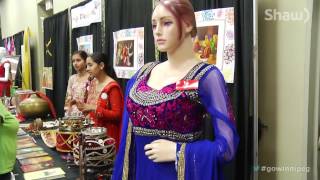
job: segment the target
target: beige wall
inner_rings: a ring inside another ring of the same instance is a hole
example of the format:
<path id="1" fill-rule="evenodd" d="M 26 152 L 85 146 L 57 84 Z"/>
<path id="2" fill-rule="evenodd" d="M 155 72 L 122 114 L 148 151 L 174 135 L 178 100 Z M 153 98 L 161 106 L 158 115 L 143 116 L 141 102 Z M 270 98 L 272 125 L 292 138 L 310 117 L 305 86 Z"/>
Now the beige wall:
<path id="1" fill-rule="evenodd" d="M 1 25 L 2 35 L 3 39 L 5 37 L 11 36 L 17 33 L 23 31 L 27 27 L 29 27 L 31 32 L 30 43 L 32 59 L 35 63 L 37 67 L 39 67 L 39 54 L 40 52 L 38 48 L 39 39 L 38 38 L 39 31 L 38 30 L 38 24 L 37 5 L 35 0 L 2 0 L 0 3 Z M 39 81 L 39 76 L 35 76 L 37 86 Z M 37 74 L 39 74 L 39 68 L 33 70 Z"/>
<path id="2" fill-rule="evenodd" d="M 43 60 L 43 30 L 42 25 L 43 23 L 40 17 L 47 17 L 50 13 L 45 12 L 37 3 L 44 2 L 44 0 L 0 0 L 0 11 L 1 23 L 2 37 L 6 37 L 11 36 L 17 33 L 23 31 L 27 27 L 29 27 L 31 32 L 30 44 L 32 49 L 32 61 L 34 61 L 36 65 L 37 69 L 33 69 L 37 75 L 36 76 L 36 86 L 37 90 L 40 90 L 40 74 L 42 74 Z M 85 0 L 53 0 L 53 12 L 54 14 L 64 10 Z"/>
<path id="3" fill-rule="evenodd" d="M 53 6 L 54 14 L 55 14 L 66 9 L 67 8 L 77 4 L 84 1 L 85 0 L 53 0 Z"/>
<path id="4" fill-rule="evenodd" d="M 28 25 L 33 33 L 37 33 L 37 19 L 36 21 L 37 13 L 37 6 L 35 2 L 35 0 L 1 0 L 0 3 L 1 24 L 2 30 L 2 35 L 3 37 L 7 37 L 24 30 L 25 29 Z"/>
<path id="5" fill-rule="evenodd" d="M 308 109 L 309 65 L 310 29 L 309 24 L 302 21 L 269 21 L 265 20 L 265 9 L 276 9 L 277 11 L 304 12 L 304 8 L 308 8 L 310 0 L 302 0 L 293 2 L 289 0 L 258 0 L 259 22 L 259 105 L 259 115 L 263 122 L 269 126 L 265 132 L 259 145 L 259 162 L 260 166 L 295 167 L 307 167 L 307 149 Z M 289 172 L 272 172 L 268 173 L 259 171 L 259 180 L 268 180 L 272 179 L 285 180 L 303 180 L 307 179 L 307 173 Z"/>

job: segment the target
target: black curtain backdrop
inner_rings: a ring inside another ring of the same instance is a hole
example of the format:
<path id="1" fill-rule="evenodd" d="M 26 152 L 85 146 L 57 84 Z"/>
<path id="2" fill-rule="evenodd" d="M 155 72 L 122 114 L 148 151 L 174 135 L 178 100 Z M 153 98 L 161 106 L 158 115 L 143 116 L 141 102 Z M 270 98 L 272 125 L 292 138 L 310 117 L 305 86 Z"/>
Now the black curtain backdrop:
<path id="1" fill-rule="evenodd" d="M 71 44 L 71 53 L 78 50 L 77 40 L 76 39 L 82 36 L 89 35 L 93 35 L 93 52 L 100 52 L 104 51 L 102 49 L 101 27 L 101 23 L 94 23 L 92 24 L 84 27 L 80 27 L 72 29 Z M 82 6 L 89 2 L 90 1 L 85 1 L 71 7 L 71 10 L 77 7 Z M 74 68 L 72 66 L 72 74 L 76 73 L 75 72 Z"/>
<path id="2" fill-rule="evenodd" d="M 101 23 L 94 23 L 89 26 L 76 28 L 72 29 L 71 51 L 73 52 L 77 50 L 78 50 L 77 42 L 76 39 L 82 36 L 89 35 L 93 35 L 93 52 L 101 52 L 102 50 L 101 30 Z"/>
<path id="3" fill-rule="evenodd" d="M 151 62 L 155 60 L 155 51 L 151 24 L 152 4 L 153 0 L 107 0 L 105 4 L 105 13 L 106 20 L 105 35 L 106 47 L 105 52 L 107 53 L 109 61 L 108 62 L 111 67 L 113 67 L 113 48 L 114 50 L 113 41 L 113 32 L 123 29 L 142 27 L 144 27 L 145 38 L 144 41 L 144 49 L 145 63 Z M 127 80 L 125 79 L 120 79 L 118 80 L 124 91 Z"/>
<path id="4" fill-rule="evenodd" d="M 253 179 L 253 156 L 254 158 L 253 149 L 254 142 L 253 115 L 253 96 L 252 98 L 253 90 L 253 1 L 234 1 L 235 9 L 235 38 L 236 56 L 235 83 L 230 87 L 230 91 L 232 94 L 232 100 L 234 105 L 237 119 L 238 132 L 240 136 L 240 143 L 237 156 L 237 179 Z"/>
<path id="5" fill-rule="evenodd" d="M 101 23 L 94 23 L 89 26 L 72 29 L 71 49 L 71 52 L 77 51 L 78 49 L 78 47 L 76 39 L 79 37 L 87 35 L 93 35 L 93 52 L 101 52 L 102 50 L 101 30 Z M 72 74 L 76 73 L 76 72 L 72 66 Z M 71 61 L 71 58 L 70 59 Z"/>
<path id="6" fill-rule="evenodd" d="M 253 122 L 250 118 L 252 110 L 252 97 L 249 96 L 253 89 L 253 67 L 252 63 L 253 37 L 253 6 L 252 1 L 220 0 L 191 0 L 196 11 L 218 8 L 231 7 L 235 7 L 235 43 L 236 53 L 235 78 L 233 84 L 228 84 L 229 92 L 233 105 L 234 111 L 237 121 L 237 127 L 240 138 L 240 143 L 235 161 L 225 167 L 225 179 L 240 180 L 247 180 L 252 179 L 253 171 L 252 167 L 253 163 Z M 145 27 L 145 63 L 152 62 L 155 58 L 154 45 L 151 26 L 152 0 L 107 0 L 106 5 L 106 25 L 105 29 L 106 51 L 108 54 L 110 64 L 112 64 L 113 52 L 113 37 L 112 32 L 128 28 Z M 124 89 L 127 81 L 121 78 L 120 83 Z M 163 61 L 166 57 L 165 54 L 161 54 L 159 58 Z"/>
<path id="7" fill-rule="evenodd" d="M 14 85 L 20 87 L 21 89 L 22 85 L 22 64 L 21 49 L 21 45 L 23 45 L 23 40 L 24 32 L 20 32 L 14 35 L 13 35 L 15 47 L 16 53 L 16 55 L 20 55 L 20 56 L 17 69 L 17 73 L 16 73 Z M 32 72 L 32 77 L 34 77 L 33 73 Z M 31 63 L 33 62 L 31 59 Z M 32 81 L 33 83 L 35 82 L 33 81 Z"/>
<path id="8" fill-rule="evenodd" d="M 54 105 L 56 109 L 58 117 L 64 117 L 64 103 L 68 80 L 69 55 L 69 35 L 68 14 L 68 10 L 59 13 L 45 19 L 44 22 L 44 67 L 52 67 L 53 79 L 53 90 L 46 90 L 46 95 L 50 98 Z"/>
<path id="9" fill-rule="evenodd" d="M 2 39 L 2 32 L 0 27 L 0 47 L 4 47 L 4 43 Z"/>
<path id="10" fill-rule="evenodd" d="M 228 84 L 229 92 L 233 106 L 234 111 L 237 122 L 237 127 L 240 138 L 240 143 L 238 149 L 237 155 L 235 160 L 225 168 L 225 173 L 226 179 L 248 180 L 252 179 L 253 171 L 253 122 L 251 116 L 253 111 L 252 102 L 253 100 L 250 94 L 253 90 L 253 59 L 252 55 L 253 47 L 253 5 L 252 1 L 221 0 L 191 0 L 196 12 L 197 11 L 208 9 L 231 7 L 235 7 L 235 49 L 236 53 L 235 58 L 236 62 L 235 67 L 235 78 L 233 84 Z"/>

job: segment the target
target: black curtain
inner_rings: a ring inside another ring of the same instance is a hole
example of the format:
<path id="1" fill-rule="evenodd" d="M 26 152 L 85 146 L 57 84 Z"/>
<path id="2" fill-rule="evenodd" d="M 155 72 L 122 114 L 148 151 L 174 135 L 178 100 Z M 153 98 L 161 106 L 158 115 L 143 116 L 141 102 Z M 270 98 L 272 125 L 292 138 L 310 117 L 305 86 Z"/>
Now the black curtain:
<path id="1" fill-rule="evenodd" d="M 235 13 L 235 49 L 236 53 L 235 58 L 236 63 L 235 66 L 234 84 L 228 84 L 229 92 L 231 98 L 236 119 L 238 132 L 240 136 L 240 142 L 236 158 L 232 163 L 225 168 L 225 173 L 226 179 L 248 180 L 253 178 L 253 122 L 251 116 L 253 111 L 252 102 L 254 98 L 250 96 L 253 90 L 253 59 L 252 55 L 253 49 L 253 1 L 222 0 L 191 0 L 196 11 L 208 9 L 230 7 L 234 7 Z"/>
<path id="2" fill-rule="evenodd" d="M 123 29 L 142 27 L 144 27 L 145 38 L 144 41 L 144 49 L 145 63 L 151 62 L 155 60 L 155 52 L 153 40 L 152 29 L 151 24 L 152 4 L 152 0 L 107 0 L 105 4 L 105 9 L 106 15 L 105 13 L 106 25 L 105 30 L 106 34 L 105 35 L 106 47 L 105 51 L 108 56 L 110 66 L 113 67 L 113 36 L 113 32 Z M 124 90 L 127 80 L 125 79 L 119 79 L 118 81 Z"/>
<path id="3" fill-rule="evenodd" d="M 53 79 L 53 90 L 46 90 L 46 95 L 50 98 L 54 105 L 56 109 L 58 117 L 64 117 L 64 107 L 65 95 L 67 87 L 68 79 L 69 55 L 69 34 L 68 15 L 68 11 L 66 10 L 45 19 L 44 22 L 44 67 L 52 67 Z"/>
<path id="4" fill-rule="evenodd" d="M 16 54 L 17 55 L 21 55 L 21 45 L 23 45 L 23 39 L 24 33 L 23 31 L 18 33 L 17 33 L 13 35 L 15 48 Z"/>
<path id="5" fill-rule="evenodd" d="M 2 32 L 0 27 L 0 47 L 4 47 L 4 43 L 2 37 Z"/>
<path id="6" fill-rule="evenodd" d="M 16 55 L 20 55 L 20 56 L 19 60 L 16 74 L 15 79 L 14 85 L 20 87 L 21 89 L 22 85 L 22 64 L 21 49 L 21 45 L 23 45 L 23 40 L 24 32 L 20 32 L 18 33 L 14 35 L 13 35 L 15 47 L 16 53 Z M 35 82 L 33 81 L 32 81 L 33 83 Z M 33 75 L 32 76 L 33 78 Z"/>
<path id="7" fill-rule="evenodd" d="M 101 23 L 94 23 L 90 25 L 89 26 L 76 28 L 72 29 L 72 36 L 71 51 L 73 52 L 77 50 L 78 50 L 77 42 L 76 39 L 82 36 L 89 35 L 93 35 L 93 51 L 96 52 L 101 52 L 102 50 L 101 30 Z"/>
<path id="8" fill-rule="evenodd" d="M 236 59 L 235 82 L 230 89 L 232 92 L 233 102 L 235 105 L 235 110 L 238 120 L 237 124 L 239 133 L 241 138 L 237 156 L 237 178 L 246 179 L 253 179 L 253 160 L 254 155 L 253 152 L 254 140 L 253 117 L 253 96 L 252 98 L 253 90 L 253 1 L 235 1 L 235 15 L 236 39 L 235 43 L 236 51 Z"/>
<path id="9" fill-rule="evenodd" d="M 71 52 L 78 50 L 77 41 L 76 39 L 82 36 L 89 35 L 93 35 L 93 52 L 100 52 L 104 51 L 102 49 L 101 27 L 101 23 L 93 23 L 88 26 L 82 27 L 80 27 L 72 29 L 71 44 Z M 82 6 L 89 2 L 90 1 L 85 1 L 71 7 L 71 9 L 73 9 L 77 7 Z M 75 72 L 74 68 L 72 68 L 72 74 L 76 73 Z"/>
<path id="10" fill-rule="evenodd" d="M 195 10 L 198 11 L 208 9 L 230 7 L 234 7 L 235 13 L 235 49 L 236 53 L 235 58 L 236 61 L 235 68 L 234 84 L 228 84 L 229 92 L 231 98 L 236 119 L 238 132 L 240 136 L 240 143 L 235 161 L 225 168 L 225 173 L 226 179 L 248 180 L 253 178 L 253 170 L 253 122 L 251 116 L 253 111 L 252 102 L 253 100 L 251 96 L 253 89 L 253 59 L 252 55 L 253 49 L 253 1 L 222 0 L 192 0 Z"/>
<path id="11" fill-rule="evenodd" d="M 252 1 L 220 0 L 191 0 L 196 11 L 218 8 L 231 7 L 235 7 L 235 49 L 236 53 L 235 58 L 236 62 L 235 67 L 235 78 L 233 84 L 228 84 L 230 96 L 233 104 L 234 112 L 237 122 L 237 127 L 240 138 L 240 142 L 236 158 L 232 163 L 225 167 L 225 179 L 240 180 L 247 180 L 252 179 L 253 171 L 253 122 L 251 117 L 252 107 L 252 97 L 249 96 L 253 89 L 253 67 L 252 63 L 253 37 L 253 6 Z M 141 27 L 145 27 L 145 64 L 154 60 L 154 45 L 151 26 L 152 0 L 107 0 L 106 5 L 106 38 L 106 51 L 110 60 L 110 64 L 112 64 L 113 50 L 113 37 L 112 32 L 122 29 Z M 127 80 L 122 79 L 119 81 L 124 89 Z M 161 54 L 160 57 L 162 61 L 166 58 L 165 54 Z"/>

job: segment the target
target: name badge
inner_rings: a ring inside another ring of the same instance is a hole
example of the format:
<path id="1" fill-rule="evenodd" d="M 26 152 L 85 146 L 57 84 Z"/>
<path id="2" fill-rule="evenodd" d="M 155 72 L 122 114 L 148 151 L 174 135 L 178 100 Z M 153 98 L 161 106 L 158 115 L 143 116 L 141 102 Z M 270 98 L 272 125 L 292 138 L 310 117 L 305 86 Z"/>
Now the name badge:
<path id="1" fill-rule="evenodd" d="M 181 80 L 177 82 L 176 85 L 176 90 L 193 90 L 198 89 L 199 81 L 197 80 Z"/>

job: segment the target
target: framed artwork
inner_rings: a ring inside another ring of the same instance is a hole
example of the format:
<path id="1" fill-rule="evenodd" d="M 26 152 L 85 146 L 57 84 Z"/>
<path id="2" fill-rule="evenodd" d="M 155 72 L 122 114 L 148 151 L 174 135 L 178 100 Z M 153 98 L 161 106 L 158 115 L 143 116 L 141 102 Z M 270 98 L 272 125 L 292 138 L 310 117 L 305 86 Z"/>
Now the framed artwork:
<path id="1" fill-rule="evenodd" d="M 92 54 L 93 52 L 93 35 L 85 35 L 87 36 L 82 36 L 77 38 L 76 41 L 77 39 L 78 50 L 82 50 L 86 52 L 88 54 Z"/>
<path id="2" fill-rule="evenodd" d="M 223 73 L 226 83 L 233 83 L 234 79 L 235 54 L 235 50 L 234 25 L 234 8 L 222 8 L 220 9 L 214 9 L 195 12 L 196 21 L 197 25 L 197 34 L 195 38 L 193 38 L 193 49 L 196 55 L 196 57 L 211 64 L 214 64 Z"/>
<path id="3" fill-rule="evenodd" d="M 136 71 L 144 65 L 144 28 L 134 28 L 130 29 L 126 29 L 118 31 L 113 33 L 114 42 L 113 65 L 114 68 L 118 78 L 124 78 L 128 79 L 132 77 Z"/>
<path id="4" fill-rule="evenodd" d="M 52 67 L 43 67 L 43 70 L 41 83 L 41 87 L 45 89 L 53 90 L 53 84 L 52 71 Z"/>
<path id="5" fill-rule="evenodd" d="M 71 24 L 73 30 L 75 28 L 89 26 L 90 24 L 95 23 L 101 22 L 102 17 L 101 14 L 101 0 L 92 0 L 82 6 L 81 6 L 71 9 Z"/>
<path id="6" fill-rule="evenodd" d="M 115 62 L 117 67 L 134 67 L 133 54 L 134 56 L 134 40 L 125 40 L 123 41 L 118 41 L 117 43 L 116 58 L 116 62 Z"/>

